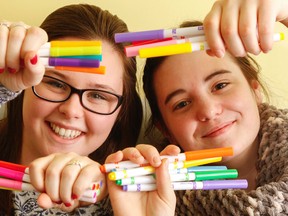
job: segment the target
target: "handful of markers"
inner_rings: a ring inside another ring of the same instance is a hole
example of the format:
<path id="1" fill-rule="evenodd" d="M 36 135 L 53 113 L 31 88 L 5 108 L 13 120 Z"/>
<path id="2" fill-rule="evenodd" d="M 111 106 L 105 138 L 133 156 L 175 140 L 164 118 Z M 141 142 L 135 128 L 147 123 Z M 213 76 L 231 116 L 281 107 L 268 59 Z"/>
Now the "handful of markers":
<path id="1" fill-rule="evenodd" d="M 48 68 L 53 68 L 57 70 L 62 70 L 78 72 L 94 73 L 103 74 L 105 73 L 105 67 L 100 65 L 100 61 L 102 61 L 102 46 L 101 41 L 52 41 L 45 44 L 41 47 L 37 53 L 41 62 Z"/>
<path id="2" fill-rule="evenodd" d="M 37 191 L 30 182 L 29 169 L 28 167 L 21 165 L 8 162 L 4 161 L 0 161 L 0 189 L 18 191 Z M 97 196 L 99 196 L 102 185 L 102 182 L 93 182 L 89 187 L 79 199 L 81 201 L 89 202 L 94 204 L 97 200 Z"/>
<path id="3" fill-rule="evenodd" d="M 196 26 L 194 27 L 188 27 L 172 29 L 165 29 L 142 31 L 137 32 L 119 33 L 115 34 L 115 43 L 121 43 L 128 42 L 132 44 L 127 46 L 126 45 L 125 50 L 127 57 L 139 56 L 141 58 L 146 58 L 166 56 L 178 54 L 188 53 L 201 50 L 206 50 L 210 48 L 205 40 L 204 31 L 203 26 Z M 273 36 L 273 40 L 276 41 L 284 40 L 284 33 L 275 33 Z"/>
<path id="4" fill-rule="evenodd" d="M 224 156 L 233 156 L 233 149 L 229 147 L 225 148 L 219 148 L 193 151 L 182 153 L 176 156 L 161 156 L 162 158 L 166 158 L 169 162 L 168 167 L 172 184 L 173 190 L 194 190 L 201 189 L 205 190 L 220 189 L 245 189 L 248 187 L 248 183 L 246 179 L 235 179 L 238 177 L 238 173 L 236 169 L 229 169 L 225 166 L 207 166 L 207 164 L 220 162 Z M 121 186 L 124 191 L 151 191 L 156 190 L 156 183 L 155 168 L 146 163 L 147 164 L 137 164 L 130 161 L 123 161 L 118 163 L 110 163 L 102 165 L 100 168 L 103 173 L 109 173 L 108 178 L 114 181 L 117 185 Z"/>

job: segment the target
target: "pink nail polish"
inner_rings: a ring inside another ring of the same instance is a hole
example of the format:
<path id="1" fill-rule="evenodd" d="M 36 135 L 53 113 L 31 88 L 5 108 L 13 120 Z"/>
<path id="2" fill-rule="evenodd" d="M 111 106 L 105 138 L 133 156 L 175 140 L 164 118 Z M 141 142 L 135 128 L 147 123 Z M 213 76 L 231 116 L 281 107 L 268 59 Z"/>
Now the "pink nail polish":
<path id="1" fill-rule="evenodd" d="M 37 63 L 38 59 L 37 55 L 36 55 L 31 59 L 30 60 L 31 64 L 34 65 Z"/>

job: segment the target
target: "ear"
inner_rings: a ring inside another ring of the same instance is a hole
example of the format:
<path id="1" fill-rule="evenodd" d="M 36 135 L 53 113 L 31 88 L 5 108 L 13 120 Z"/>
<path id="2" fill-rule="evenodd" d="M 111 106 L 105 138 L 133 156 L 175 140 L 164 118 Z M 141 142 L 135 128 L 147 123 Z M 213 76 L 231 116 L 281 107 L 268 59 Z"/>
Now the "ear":
<path id="1" fill-rule="evenodd" d="M 260 84 L 257 80 L 253 80 L 251 83 L 251 87 L 254 93 L 256 101 L 258 105 L 262 103 L 263 102 L 262 89 Z"/>

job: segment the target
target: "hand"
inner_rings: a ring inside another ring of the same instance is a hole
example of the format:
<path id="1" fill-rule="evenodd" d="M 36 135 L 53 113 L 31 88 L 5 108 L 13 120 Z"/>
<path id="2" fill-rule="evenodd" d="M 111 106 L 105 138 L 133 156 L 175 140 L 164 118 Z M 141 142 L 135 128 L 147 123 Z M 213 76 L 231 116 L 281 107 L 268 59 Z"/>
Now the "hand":
<path id="1" fill-rule="evenodd" d="M 113 209 L 114 215 L 147 215 L 151 216 L 156 215 L 163 215 L 167 216 L 171 215 L 175 215 L 176 198 L 172 187 L 171 186 L 170 177 L 168 171 L 168 161 L 165 159 L 161 161 L 158 151 L 152 145 L 137 145 L 136 148 L 127 148 L 122 151 L 119 151 L 107 157 L 106 163 L 118 162 L 122 160 L 130 160 L 133 162 L 141 164 L 146 159 L 152 166 L 156 168 L 156 180 L 157 190 L 148 192 L 124 192 L 121 187 L 117 186 L 114 181 L 107 180 L 109 194 Z M 167 155 L 175 155 L 180 152 L 179 148 L 175 146 L 168 146 L 160 153 Z"/>
<path id="2" fill-rule="evenodd" d="M 275 21 L 279 21 L 288 27 L 288 0 L 219 0 L 214 3 L 214 4 L 211 10 L 205 18 L 204 22 L 204 26 L 206 38 L 207 41 L 211 50 L 206 53 L 212 56 L 223 57 L 226 49 L 233 55 L 238 57 L 245 56 L 247 52 L 256 55 L 260 53 L 261 51 L 265 53 L 269 52 L 272 48 Z"/>
<path id="3" fill-rule="evenodd" d="M 107 195 L 106 186 L 105 175 L 101 173 L 99 167 L 101 165 L 85 156 L 80 156 L 74 153 L 63 154 L 57 153 L 34 160 L 29 167 L 29 173 L 32 185 L 37 189 L 37 191 L 43 192 L 38 199 L 38 205 L 44 208 L 58 207 L 65 211 L 71 211 L 77 207 L 86 205 L 92 203 L 80 202 L 79 199 L 90 186 L 92 182 L 97 182 L 102 181 L 103 184 L 100 195 L 97 197 L 97 201 L 101 200 Z"/>
<path id="4" fill-rule="evenodd" d="M 4 21 L 0 22 L 0 83 L 7 88 L 12 91 L 20 91 L 37 84 L 41 81 L 44 74 L 45 70 L 44 66 L 38 60 L 37 51 L 48 39 L 47 33 L 42 29 L 38 27 L 31 27 L 21 22 L 15 23 Z"/>

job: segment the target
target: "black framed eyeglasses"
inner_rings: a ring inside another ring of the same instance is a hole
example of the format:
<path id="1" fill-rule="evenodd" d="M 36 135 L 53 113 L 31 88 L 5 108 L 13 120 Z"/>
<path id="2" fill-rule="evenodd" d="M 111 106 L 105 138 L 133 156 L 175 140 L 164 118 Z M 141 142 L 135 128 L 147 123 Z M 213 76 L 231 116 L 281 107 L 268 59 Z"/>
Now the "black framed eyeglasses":
<path id="1" fill-rule="evenodd" d="M 53 77 L 45 75 L 42 80 L 38 85 L 31 87 L 35 95 L 40 98 L 47 101 L 57 103 L 67 101 L 71 96 L 71 95 L 75 93 L 79 95 L 81 105 L 86 109 L 94 113 L 102 115 L 109 115 L 115 112 L 119 108 L 123 101 L 123 96 L 112 93 L 107 91 L 94 89 L 78 89 L 68 84 L 63 81 Z"/>

